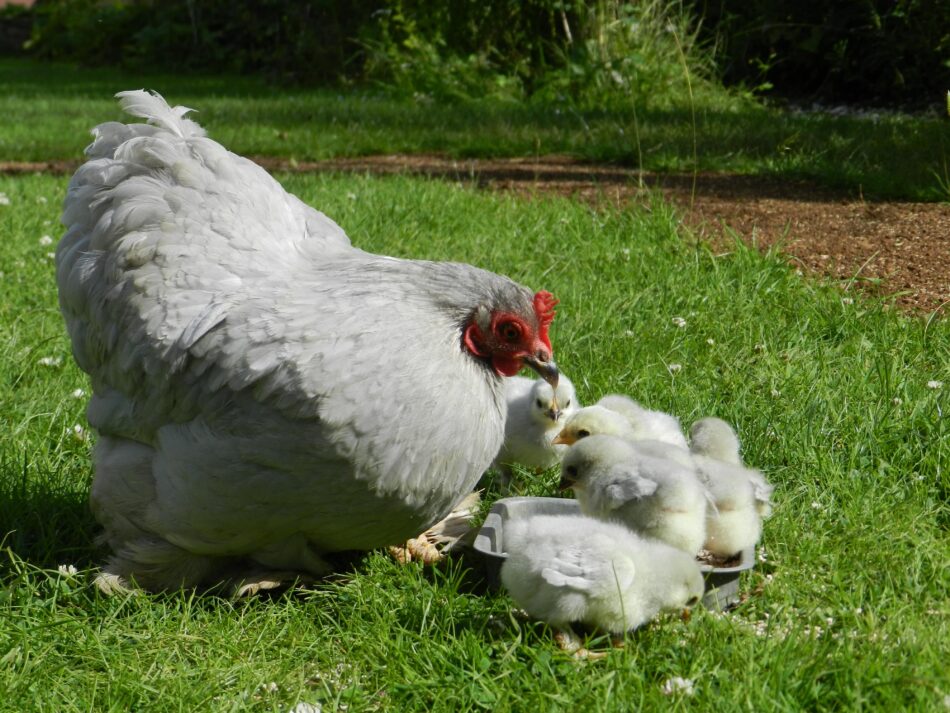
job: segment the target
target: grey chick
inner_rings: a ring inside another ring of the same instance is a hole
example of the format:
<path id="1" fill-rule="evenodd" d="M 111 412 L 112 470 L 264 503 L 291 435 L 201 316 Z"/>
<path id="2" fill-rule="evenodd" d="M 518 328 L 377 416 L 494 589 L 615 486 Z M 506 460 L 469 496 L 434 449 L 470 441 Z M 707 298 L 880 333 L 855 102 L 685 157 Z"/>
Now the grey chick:
<path id="1" fill-rule="evenodd" d="M 558 643 L 564 648 L 586 656 L 570 624 L 580 623 L 606 631 L 617 637 L 646 623 L 662 611 L 694 606 L 703 597 L 704 581 L 697 564 L 692 557 L 663 543 L 641 538 L 621 525 L 575 515 L 541 516 L 510 520 L 505 526 L 503 546 L 508 556 L 501 569 L 501 580 L 516 604 L 533 617 L 546 622 L 557 631 Z"/>
<path id="2" fill-rule="evenodd" d="M 696 422 L 691 429 L 692 450 L 698 476 L 710 493 L 714 505 L 707 514 L 707 537 L 704 548 L 718 557 L 728 558 L 755 544 L 761 538 L 763 518 L 771 514 L 771 495 L 774 489 L 759 471 L 743 466 L 739 454 L 739 441 L 733 429 L 721 419 L 709 417 Z"/>
<path id="3" fill-rule="evenodd" d="M 514 376 L 506 381 L 507 414 L 504 443 L 494 461 L 495 468 L 501 472 L 501 488 L 506 491 L 510 486 L 512 475 L 511 463 L 519 463 L 533 469 L 547 469 L 557 464 L 567 447 L 553 443 L 565 420 L 578 409 L 576 394 L 572 382 L 561 373 L 556 393 L 547 381 Z"/>
<path id="4" fill-rule="evenodd" d="M 583 513 L 601 519 L 618 521 L 643 536 L 658 539 L 693 556 L 697 554 L 706 539 L 706 511 L 709 496 L 693 469 L 671 459 L 650 455 L 641 449 L 641 444 L 606 435 L 593 435 L 572 445 L 562 464 L 561 490 L 572 488 Z"/>

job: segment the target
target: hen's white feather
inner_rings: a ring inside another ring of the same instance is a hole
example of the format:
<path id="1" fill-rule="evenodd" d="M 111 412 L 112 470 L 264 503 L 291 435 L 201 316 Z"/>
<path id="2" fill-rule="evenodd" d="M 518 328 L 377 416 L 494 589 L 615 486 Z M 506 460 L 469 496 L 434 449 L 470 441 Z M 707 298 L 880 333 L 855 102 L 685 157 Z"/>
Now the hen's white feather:
<path id="1" fill-rule="evenodd" d="M 142 90 L 131 90 L 117 93 L 121 108 L 127 113 L 134 116 L 146 119 L 148 123 L 173 133 L 182 138 L 193 136 L 205 136 L 204 130 L 194 122 L 184 119 L 185 114 L 195 110 L 182 106 L 169 107 L 162 97 L 156 93 Z"/>

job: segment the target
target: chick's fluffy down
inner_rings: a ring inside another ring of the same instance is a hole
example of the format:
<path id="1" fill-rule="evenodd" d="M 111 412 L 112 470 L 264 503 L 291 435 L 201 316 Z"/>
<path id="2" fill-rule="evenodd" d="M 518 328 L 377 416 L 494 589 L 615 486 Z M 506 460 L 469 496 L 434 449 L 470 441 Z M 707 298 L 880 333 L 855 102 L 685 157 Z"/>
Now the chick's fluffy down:
<path id="1" fill-rule="evenodd" d="M 532 616 L 558 628 L 564 628 L 577 621 L 616 634 L 636 628 L 666 609 L 675 609 L 696 604 L 703 594 L 704 583 L 696 562 L 688 555 L 665 544 L 640 538 L 621 525 L 579 516 L 537 516 L 508 522 L 504 535 L 508 557 L 501 569 L 502 582 L 515 602 Z"/>

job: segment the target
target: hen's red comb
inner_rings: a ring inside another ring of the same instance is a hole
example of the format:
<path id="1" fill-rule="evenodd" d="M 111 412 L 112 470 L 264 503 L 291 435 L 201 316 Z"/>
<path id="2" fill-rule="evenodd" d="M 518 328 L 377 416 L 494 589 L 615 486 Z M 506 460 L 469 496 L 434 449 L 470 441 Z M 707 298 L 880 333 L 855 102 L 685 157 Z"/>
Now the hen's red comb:
<path id="1" fill-rule="evenodd" d="M 558 300 L 550 293 L 546 291 L 539 291 L 534 295 L 533 302 L 534 307 L 539 323 L 539 338 L 550 350 L 551 348 L 548 332 L 549 325 L 553 322 L 555 314 L 554 307 L 558 304 Z"/>

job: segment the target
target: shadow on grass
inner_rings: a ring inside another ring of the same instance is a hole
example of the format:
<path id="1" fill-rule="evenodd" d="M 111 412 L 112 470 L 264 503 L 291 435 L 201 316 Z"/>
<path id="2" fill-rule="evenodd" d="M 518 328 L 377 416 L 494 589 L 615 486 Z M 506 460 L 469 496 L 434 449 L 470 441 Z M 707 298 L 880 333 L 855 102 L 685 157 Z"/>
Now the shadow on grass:
<path id="1" fill-rule="evenodd" d="M 21 559 L 41 568 L 55 568 L 61 564 L 71 564 L 81 569 L 97 565 L 101 559 L 101 553 L 95 542 L 98 526 L 93 517 L 84 494 L 62 488 L 53 483 L 4 478 L 0 485 L 0 547 L 10 550 Z"/>

